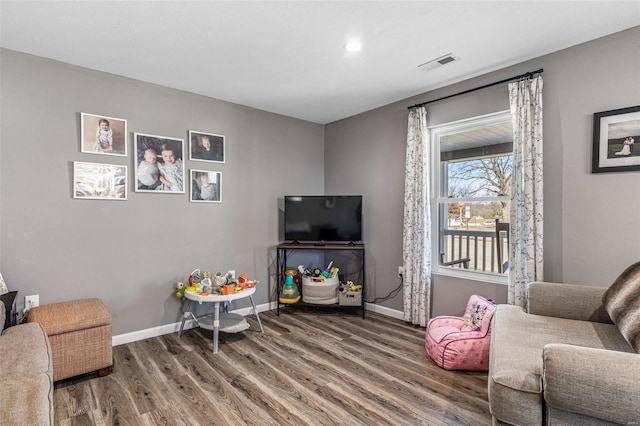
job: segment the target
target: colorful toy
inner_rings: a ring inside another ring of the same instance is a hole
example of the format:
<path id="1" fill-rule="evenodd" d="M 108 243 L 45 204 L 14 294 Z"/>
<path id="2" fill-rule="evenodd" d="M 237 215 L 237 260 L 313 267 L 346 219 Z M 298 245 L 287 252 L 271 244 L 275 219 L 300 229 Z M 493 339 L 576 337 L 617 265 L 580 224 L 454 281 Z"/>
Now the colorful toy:
<path id="1" fill-rule="evenodd" d="M 189 279 L 189 285 L 192 286 L 192 285 L 200 283 L 200 270 L 198 269 L 196 269 L 190 274 Z"/>
<path id="2" fill-rule="evenodd" d="M 326 268 L 325 269 L 321 274 L 324 278 L 328 278 L 332 276 L 331 270 L 333 262 L 334 261 L 330 261 L 330 262 Z"/>
<path id="3" fill-rule="evenodd" d="M 176 286 L 178 290 L 177 289 L 176 296 L 180 299 L 182 299 L 184 296 L 185 291 L 187 290 L 187 286 L 183 283 L 182 282 L 178 282 Z"/>
<path id="4" fill-rule="evenodd" d="M 220 292 L 223 295 L 229 295 L 234 293 L 235 291 L 235 285 L 233 284 L 226 284 L 221 287 Z"/>
<path id="5" fill-rule="evenodd" d="M 297 303 L 300 299 L 300 294 L 297 286 L 293 280 L 293 275 L 286 275 L 286 279 L 281 291 L 281 294 L 279 298 L 279 303 L 290 304 Z"/>
<path id="6" fill-rule="evenodd" d="M 207 278 L 203 278 L 200 284 L 202 288 L 202 292 L 210 292 L 212 287 L 212 283 L 210 278 L 206 277 Z"/>
<path id="7" fill-rule="evenodd" d="M 298 287 L 300 284 L 298 273 L 299 272 L 297 268 L 289 267 L 285 270 L 285 275 L 288 276 L 292 276 L 293 281 Z"/>
<path id="8" fill-rule="evenodd" d="M 226 277 L 225 277 L 228 284 L 237 284 L 238 282 L 236 278 L 230 273 L 227 273 Z"/>
<path id="9" fill-rule="evenodd" d="M 227 278 L 224 276 L 222 276 L 221 272 L 216 272 L 215 279 L 214 277 L 214 282 L 215 286 L 220 287 L 221 287 L 226 284 L 227 284 Z"/>
<path id="10" fill-rule="evenodd" d="M 299 273 L 304 276 L 309 276 L 311 275 L 311 271 L 303 265 L 299 265 L 298 268 Z"/>
<path id="11" fill-rule="evenodd" d="M 460 330 L 467 331 L 477 331 L 481 329 L 483 320 L 487 312 L 487 304 L 476 303 L 472 308 L 472 309 L 465 313 L 463 320 L 463 324 Z"/>
<path id="12" fill-rule="evenodd" d="M 351 281 L 347 281 L 346 284 L 340 283 L 339 287 L 339 291 L 344 294 L 348 292 L 353 292 L 362 291 L 362 285 L 358 284 L 357 285 L 355 284 Z"/>

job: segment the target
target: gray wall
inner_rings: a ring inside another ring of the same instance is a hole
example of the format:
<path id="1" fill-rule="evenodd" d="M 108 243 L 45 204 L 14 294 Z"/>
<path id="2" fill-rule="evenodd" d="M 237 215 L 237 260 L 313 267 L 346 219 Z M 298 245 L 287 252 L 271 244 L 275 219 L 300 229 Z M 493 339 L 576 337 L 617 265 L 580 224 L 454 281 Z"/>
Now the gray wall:
<path id="1" fill-rule="evenodd" d="M 42 304 L 87 297 L 102 297 L 114 317 L 114 335 L 177 322 L 180 308 L 173 294 L 173 285 L 196 267 L 218 270 L 236 269 L 260 280 L 256 303 L 268 303 L 275 244 L 281 240 L 282 196 L 286 194 L 362 194 L 364 198 L 364 239 L 367 246 L 368 300 L 385 295 L 398 285 L 397 268 L 402 262 L 402 225 L 407 106 L 544 67 L 545 209 L 545 277 L 549 280 L 607 286 L 624 268 L 640 257 L 640 173 L 590 174 L 592 113 L 640 104 L 638 43 L 640 27 L 613 35 L 323 126 L 129 79 L 0 49 L 0 268 L 10 288 L 19 291 L 21 304 L 25 295 L 40 294 Z M 73 160 L 128 165 L 133 180 L 131 133 L 140 132 L 186 139 L 188 129 L 224 134 L 227 138 L 227 164 L 185 161 L 185 169 L 209 169 L 223 172 L 223 202 L 219 204 L 188 203 L 188 195 L 129 193 L 128 201 L 74 200 L 71 192 Z M 130 133 L 129 158 L 80 153 L 80 112 L 127 118 Z M 508 109 L 506 84 L 428 106 L 431 125 Z M 435 276 L 433 302 L 435 315 L 461 313 L 468 296 L 476 291 L 499 301 L 506 300 L 506 287 L 494 284 Z M 401 296 L 381 304 L 401 311 Z"/>
<path id="2" fill-rule="evenodd" d="M 365 200 L 365 239 L 367 250 L 369 294 L 367 300 L 385 295 L 397 285 L 397 268 L 402 262 L 402 227 L 407 107 L 412 105 L 511 77 L 525 72 L 543 68 L 545 207 L 545 280 L 608 286 L 624 268 L 640 258 L 640 172 L 590 174 L 593 113 L 640 104 L 640 57 L 638 47 L 640 26 L 619 33 L 532 60 L 336 122 L 325 127 L 325 188 L 327 192 L 363 193 Z M 506 84 L 429 105 L 429 124 L 434 125 L 508 109 L 508 93 Z M 435 275 L 434 280 L 433 315 L 461 313 L 469 295 L 478 292 L 501 302 L 506 300 L 506 286 Z M 382 305 L 401 310 L 402 303 L 400 295 Z"/>
<path id="3" fill-rule="evenodd" d="M 173 294 L 175 281 L 186 280 L 193 268 L 243 272 L 260 281 L 255 303 L 268 303 L 269 271 L 275 256 L 273 248 L 280 240 L 282 195 L 292 193 L 323 194 L 323 126 L 183 92 L 2 49 L 1 54 L 0 213 L 1 220 L 0 269 L 11 290 L 18 290 L 21 305 L 25 295 L 39 294 L 41 304 L 91 297 L 102 298 L 113 316 L 113 330 L 115 335 L 179 321 L 179 304 Z M 129 165 L 130 185 L 133 179 L 133 131 L 186 139 L 189 129 L 226 135 L 226 164 L 185 161 L 185 168 L 222 171 L 222 204 L 190 203 L 188 194 L 169 194 L 137 193 L 130 189 L 127 201 L 73 200 L 72 183 L 73 161 L 97 162 Z M 129 157 L 80 153 L 80 112 L 128 119 Z"/>

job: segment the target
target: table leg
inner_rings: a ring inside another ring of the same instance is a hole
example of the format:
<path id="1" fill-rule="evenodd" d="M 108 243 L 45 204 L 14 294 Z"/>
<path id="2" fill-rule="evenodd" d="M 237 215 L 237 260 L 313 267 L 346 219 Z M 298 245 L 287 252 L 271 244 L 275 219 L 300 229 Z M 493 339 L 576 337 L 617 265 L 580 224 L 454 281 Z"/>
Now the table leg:
<path id="1" fill-rule="evenodd" d="M 179 332 L 178 333 L 178 337 L 181 337 L 184 327 L 186 320 L 188 317 L 193 316 L 192 311 L 191 313 L 191 308 L 193 301 L 189 300 L 188 306 L 187 307 L 187 311 L 184 312 Z"/>
<path id="2" fill-rule="evenodd" d="M 254 300 L 252 296 L 249 296 L 251 304 L 259 326 L 262 333 L 264 332 L 263 329 L 262 323 L 261 322 L 258 311 L 257 312 L 256 306 Z"/>
<path id="3" fill-rule="evenodd" d="M 213 354 L 218 354 L 218 340 L 219 336 L 220 312 L 220 302 L 214 302 L 214 310 L 213 333 Z"/>

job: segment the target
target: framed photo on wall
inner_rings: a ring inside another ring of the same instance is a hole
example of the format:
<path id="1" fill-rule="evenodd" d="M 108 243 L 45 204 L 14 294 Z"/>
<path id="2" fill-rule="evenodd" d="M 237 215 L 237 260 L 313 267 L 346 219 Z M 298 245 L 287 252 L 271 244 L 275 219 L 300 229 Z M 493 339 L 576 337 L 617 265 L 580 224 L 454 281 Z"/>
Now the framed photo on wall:
<path id="1" fill-rule="evenodd" d="M 221 135 L 194 131 L 189 130 L 190 160 L 216 162 L 221 163 L 225 163 L 225 136 Z"/>
<path id="2" fill-rule="evenodd" d="M 85 113 L 81 113 L 81 152 L 88 153 L 110 155 L 123 156 L 127 156 L 127 121 L 124 119 Z"/>
<path id="3" fill-rule="evenodd" d="M 221 180 L 221 172 L 214 171 L 196 170 L 191 169 L 191 193 L 190 202 L 214 202 L 221 203 L 221 198 L 222 187 Z"/>
<path id="4" fill-rule="evenodd" d="M 127 166 L 120 165 L 82 162 L 74 162 L 74 198 L 79 199 L 121 200 L 127 200 Z"/>
<path id="5" fill-rule="evenodd" d="M 640 171 L 640 106 L 626 108 L 594 113 L 593 134 L 592 167 L 592 173 L 618 172 L 629 171 Z"/>
<path id="6" fill-rule="evenodd" d="M 134 133 L 135 167 L 136 183 L 135 192 L 172 193 L 185 193 L 184 184 L 184 169 L 183 162 L 184 140 L 175 138 L 139 133 Z"/>

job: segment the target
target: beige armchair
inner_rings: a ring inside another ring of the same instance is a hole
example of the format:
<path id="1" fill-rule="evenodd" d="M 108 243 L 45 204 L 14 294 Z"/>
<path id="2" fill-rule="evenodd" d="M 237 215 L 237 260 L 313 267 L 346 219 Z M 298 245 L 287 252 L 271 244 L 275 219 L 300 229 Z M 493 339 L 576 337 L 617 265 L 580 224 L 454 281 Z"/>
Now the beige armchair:
<path id="1" fill-rule="evenodd" d="M 530 283 L 528 290 L 528 313 L 518 306 L 498 305 L 493 318 L 488 383 L 490 410 L 496 424 L 538 425 L 547 424 L 561 425 L 618 423 L 631 425 L 640 422 L 640 335 L 629 327 L 640 326 L 635 318 L 640 319 L 640 262 L 627 269 L 609 289 L 589 286 L 551 283 Z"/>

